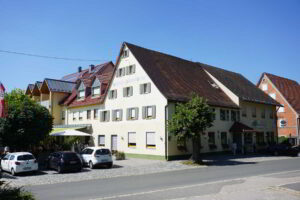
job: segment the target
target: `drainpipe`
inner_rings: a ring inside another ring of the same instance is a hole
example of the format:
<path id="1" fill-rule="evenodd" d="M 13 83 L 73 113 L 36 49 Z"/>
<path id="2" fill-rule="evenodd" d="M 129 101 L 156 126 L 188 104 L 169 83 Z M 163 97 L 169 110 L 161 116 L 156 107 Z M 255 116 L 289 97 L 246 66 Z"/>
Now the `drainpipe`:
<path id="1" fill-rule="evenodd" d="M 297 139 L 296 144 L 299 145 L 300 143 L 300 117 L 298 114 L 297 123 L 297 130 L 298 134 L 297 135 Z"/>
<path id="2" fill-rule="evenodd" d="M 278 126 L 277 119 L 278 121 L 277 114 L 277 113 L 280 107 L 278 107 L 277 109 L 276 107 L 276 112 L 274 118 L 275 118 L 276 126 L 276 144 L 278 144 Z"/>

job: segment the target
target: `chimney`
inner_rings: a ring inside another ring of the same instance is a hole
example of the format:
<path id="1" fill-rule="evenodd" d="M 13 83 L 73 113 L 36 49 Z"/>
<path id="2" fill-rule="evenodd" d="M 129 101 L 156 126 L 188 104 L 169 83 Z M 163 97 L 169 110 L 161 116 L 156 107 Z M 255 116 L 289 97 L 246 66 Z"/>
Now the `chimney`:
<path id="1" fill-rule="evenodd" d="M 78 68 L 78 72 L 81 72 L 82 71 L 82 67 L 80 65 Z"/>
<path id="2" fill-rule="evenodd" d="M 89 67 L 89 73 L 91 73 L 94 69 L 95 67 L 92 63 Z"/>

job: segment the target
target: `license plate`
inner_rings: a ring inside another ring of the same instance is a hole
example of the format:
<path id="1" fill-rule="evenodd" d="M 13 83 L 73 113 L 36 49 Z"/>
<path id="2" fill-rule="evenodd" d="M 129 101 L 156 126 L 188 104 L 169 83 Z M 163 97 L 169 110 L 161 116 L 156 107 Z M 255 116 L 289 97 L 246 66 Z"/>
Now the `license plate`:
<path id="1" fill-rule="evenodd" d="M 76 161 L 70 161 L 70 164 L 76 164 L 78 162 Z"/>
<path id="2" fill-rule="evenodd" d="M 107 162 L 109 160 L 106 159 L 102 159 L 102 162 Z"/>
<path id="3" fill-rule="evenodd" d="M 30 167 L 24 167 L 23 170 L 30 170 L 32 168 Z"/>

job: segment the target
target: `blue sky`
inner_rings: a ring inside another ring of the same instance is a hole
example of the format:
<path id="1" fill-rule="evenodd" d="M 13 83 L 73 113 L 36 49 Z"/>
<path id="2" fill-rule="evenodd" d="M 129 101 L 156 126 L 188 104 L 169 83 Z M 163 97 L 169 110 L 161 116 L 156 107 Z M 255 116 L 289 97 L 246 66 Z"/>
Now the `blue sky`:
<path id="1" fill-rule="evenodd" d="M 51 56 L 92 59 L 102 60 L 98 62 L 87 62 L 55 60 L 0 53 L 0 80 L 9 91 L 14 88 L 26 89 L 28 84 L 46 78 L 60 78 L 64 75 L 76 71 L 78 66 L 85 68 L 90 64 L 96 64 L 111 60 L 115 62 L 121 43 L 125 41 L 155 50 L 160 51 L 193 61 L 198 61 L 240 73 L 255 84 L 263 72 L 274 73 L 300 82 L 299 70 L 300 66 L 300 0 L 281 1 L 275 0 L 212 0 L 202 1 L 170 0 L 158 1 L 127 0 L 113 1 L 87 0 L 83 1 L 67 0 L 36 1 L 32 0 L 0 0 L 0 50 L 6 50 Z"/>

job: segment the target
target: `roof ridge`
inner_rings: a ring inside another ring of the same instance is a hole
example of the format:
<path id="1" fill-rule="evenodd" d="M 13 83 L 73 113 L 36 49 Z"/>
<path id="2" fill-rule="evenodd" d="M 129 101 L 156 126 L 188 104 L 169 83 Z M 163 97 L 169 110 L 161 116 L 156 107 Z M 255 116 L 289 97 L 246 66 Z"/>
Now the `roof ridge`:
<path id="1" fill-rule="evenodd" d="M 61 82 L 74 83 L 75 85 L 75 82 L 62 80 L 58 79 L 46 78 L 44 79 L 47 80 L 52 80 Z"/>
<path id="2" fill-rule="evenodd" d="M 268 76 L 269 75 L 277 77 L 283 79 L 294 82 L 295 84 L 296 82 L 298 86 L 300 84 L 295 80 L 287 78 L 273 74 L 266 72 L 263 73 Z"/>

